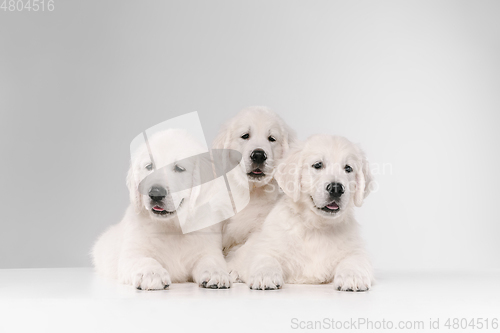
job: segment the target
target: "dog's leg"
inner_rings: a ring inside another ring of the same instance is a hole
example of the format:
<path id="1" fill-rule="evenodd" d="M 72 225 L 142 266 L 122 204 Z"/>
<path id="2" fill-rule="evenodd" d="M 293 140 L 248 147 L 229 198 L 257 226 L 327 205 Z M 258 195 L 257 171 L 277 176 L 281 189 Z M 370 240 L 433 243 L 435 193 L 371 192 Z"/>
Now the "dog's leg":
<path id="1" fill-rule="evenodd" d="M 246 282 L 250 289 L 263 290 L 270 290 L 279 289 L 283 286 L 284 282 L 282 268 L 279 262 L 273 257 L 266 255 L 261 255 L 255 257 L 251 266 L 248 280 Z"/>
<path id="2" fill-rule="evenodd" d="M 365 291 L 370 289 L 373 279 L 372 267 L 367 257 L 362 254 L 353 254 L 345 258 L 338 264 L 336 268 L 333 282 L 334 288 L 340 291 Z"/>
<path id="3" fill-rule="evenodd" d="M 215 289 L 226 289 L 231 287 L 231 280 L 229 275 L 227 272 L 227 266 L 221 252 L 220 254 L 208 254 L 203 256 L 195 263 L 192 274 L 194 282 L 198 284 L 201 287 Z"/>
<path id="4" fill-rule="evenodd" d="M 118 274 L 120 282 L 131 285 L 140 290 L 159 290 L 166 289 L 170 286 L 171 282 L 170 276 L 166 269 L 156 260 L 150 257 L 134 256 L 128 256 L 126 257 L 121 257 L 119 263 L 119 274 Z"/>
<path id="5" fill-rule="evenodd" d="M 244 266 L 244 259 L 247 255 L 248 251 L 248 242 L 246 244 L 232 248 L 226 257 L 226 260 L 229 271 L 229 275 L 231 276 L 231 281 L 234 283 L 239 283 L 244 282 L 240 273 L 240 271 Z"/>

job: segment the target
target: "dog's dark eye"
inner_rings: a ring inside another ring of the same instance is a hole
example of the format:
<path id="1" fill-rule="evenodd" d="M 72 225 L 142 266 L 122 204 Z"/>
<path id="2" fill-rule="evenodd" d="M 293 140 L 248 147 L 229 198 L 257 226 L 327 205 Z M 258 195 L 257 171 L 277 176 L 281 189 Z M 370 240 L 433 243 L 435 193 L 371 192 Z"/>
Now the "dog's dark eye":
<path id="1" fill-rule="evenodd" d="M 186 169 L 184 167 L 177 165 L 175 165 L 174 170 L 176 172 L 184 172 Z"/>
<path id="2" fill-rule="evenodd" d="M 353 171 L 352 167 L 348 165 L 347 164 L 344 168 L 347 173 L 349 173 Z"/>
<path id="3" fill-rule="evenodd" d="M 247 133 L 241 136 L 241 138 L 245 140 L 249 139 L 250 136 L 249 133 Z"/>
<path id="4" fill-rule="evenodd" d="M 151 163 L 147 165 L 146 166 L 145 168 L 149 171 L 151 171 L 153 168 L 153 164 Z"/>
<path id="5" fill-rule="evenodd" d="M 316 169 L 321 169 L 323 167 L 323 163 L 322 162 L 318 162 L 312 165 L 312 167 Z"/>
<path id="6" fill-rule="evenodd" d="M 275 142 L 276 140 L 273 136 L 269 136 L 268 139 L 270 142 Z"/>

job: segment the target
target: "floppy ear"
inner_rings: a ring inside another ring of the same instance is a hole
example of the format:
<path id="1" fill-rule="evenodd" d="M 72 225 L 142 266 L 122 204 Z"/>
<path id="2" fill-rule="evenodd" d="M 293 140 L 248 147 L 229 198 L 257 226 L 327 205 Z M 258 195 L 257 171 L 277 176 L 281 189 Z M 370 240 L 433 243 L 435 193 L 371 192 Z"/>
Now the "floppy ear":
<path id="1" fill-rule="evenodd" d="M 301 147 L 297 147 L 292 150 L 289 153 L 285 158 L 278 166 L 277 170 L 275 174 L 275 178 L 279 185 L 286 195 L 290 196 L 294 202 L 298 201 L 300 197 L 301 189 L 301 178 L 303 162 L 302 151 Z"/>
<path id="2" fill-rule="evenodd" d="M 221 129 L 215 138 L 212 143 L 212 149 L 227 149 L 229 145 L 230 135 L 229 124 L 225 124 Z"/>
<path id="3" fill-rule="evenodd" d="M 354 203 L 357 207 L 361 207 L 363 203 L 363 200 L 367 197 L 370 192 L 371 184 L 373 181 L 373 176 L 371 172 L 369 164 L 364 153 L 360 150 L 361 157 L 361 162 L 357 170 L 355 175 L 356 183 L 356 188 L 354 198 Z"/>
<path id="4" fill-rule="evenodd" d="M 296 140 L 296 136 L 295 131 L 294 131 L 283 122 L 282 121 L 281 130 L 282 135 L 283 139 L 282 141 L 283 153 L 283 157 L 287 154 L 290 147 L 294 145 Z"/>
<path id="5" fill-rule="evenodd" d="M 131 204 L 135 207 L 136 211 L 140 211 L 142 204 L 142 197 L 139 191 L 138 186 L 139 185 L 137 181 L 136 180 L 132 167 L 132 162 L 131 165 L 128 171 L 126 179 L 126 184 L 129 190 L 129 195 Z"/>

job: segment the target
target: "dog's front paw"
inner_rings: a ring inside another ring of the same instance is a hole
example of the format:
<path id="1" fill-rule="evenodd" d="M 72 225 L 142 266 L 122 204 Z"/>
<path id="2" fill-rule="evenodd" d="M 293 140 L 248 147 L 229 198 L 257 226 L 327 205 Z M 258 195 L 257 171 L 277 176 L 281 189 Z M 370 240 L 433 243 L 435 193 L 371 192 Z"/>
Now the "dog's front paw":
<path id="1" fill-rule="evenodd" d="M 159 290 L 166 289 L 170 286 L 171 282 L 170 276 L 168 272 L 164 268 L 160 267 L 145 267 L 134 273 L 132 283 L 134 287 L 140 290 Z"/>
<path id="2" fill-rule="evenodd" d="M 265 271 L 259 271 L 251 275 L 247 282 L 248 286 L 252 289 L 257 290 L 272 290 L 279 289 L 283 286 L 284 282 L 283 275 L 279 272 L 274 272 L 270 270 L 269 271 L 263 270 Z"/>
<path id="3" fill-rule="evenodd" d="M 205 271 L 201 276 L 199 280 L 199 284 L 201 288 L 220 289 L 226 289 L 230 288 L 231 284 L 231 279 L 228 273 L 215 271 L 213 272 Z"/>
<path id="4" fill-rule="evenodd" d="M 371 287 L 371 277 L 363 273 L 358 272 L 354 270 L 347 270 L 343 271 L 340 271 L 335 274 L 333 282 L 334 288 L 340 291 L 368 291 Z"/>

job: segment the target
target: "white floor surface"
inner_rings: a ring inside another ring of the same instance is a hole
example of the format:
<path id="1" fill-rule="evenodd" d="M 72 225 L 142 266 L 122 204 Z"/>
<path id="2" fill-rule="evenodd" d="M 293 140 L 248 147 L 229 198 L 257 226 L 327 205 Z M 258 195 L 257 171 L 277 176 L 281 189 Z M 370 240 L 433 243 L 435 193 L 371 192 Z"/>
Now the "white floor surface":
<path id="1" fill-rule="evenodd" d="M 282 290 L 270 291 L 249 290 L 245 284 L 235 284 L 228 290 L 213 290 L 203 289 L 192 283 L 174 284 L 166 291 L 140 291 L 128 286 L 115 284 L 96 275 L 91 268 L 66 268 L 62 269 L 22 269 L 0 270 L 0 332 L 213 332 L 254 332 L 339 331 L 343 332 L 388 331 L 448 331 L 462 332 L 483 331 L 500 332 L 493 323 L 500 319 L 500 272 L 456 273 L 442 273 L 378 272 L 377 282 L 369 292 L 361 293 L 338 292 L 330 285 L 285 285 Z M 471 328 L 471 319 L 474 324 L 482 322 L 483 329 Z M 455 328 L 445 326 L 449 318 L 449 324 L 460 323 Z M 436 329 L 438 318 L 440 330 Z M 400 330 L 399 325 L 407 328 Z"/>

